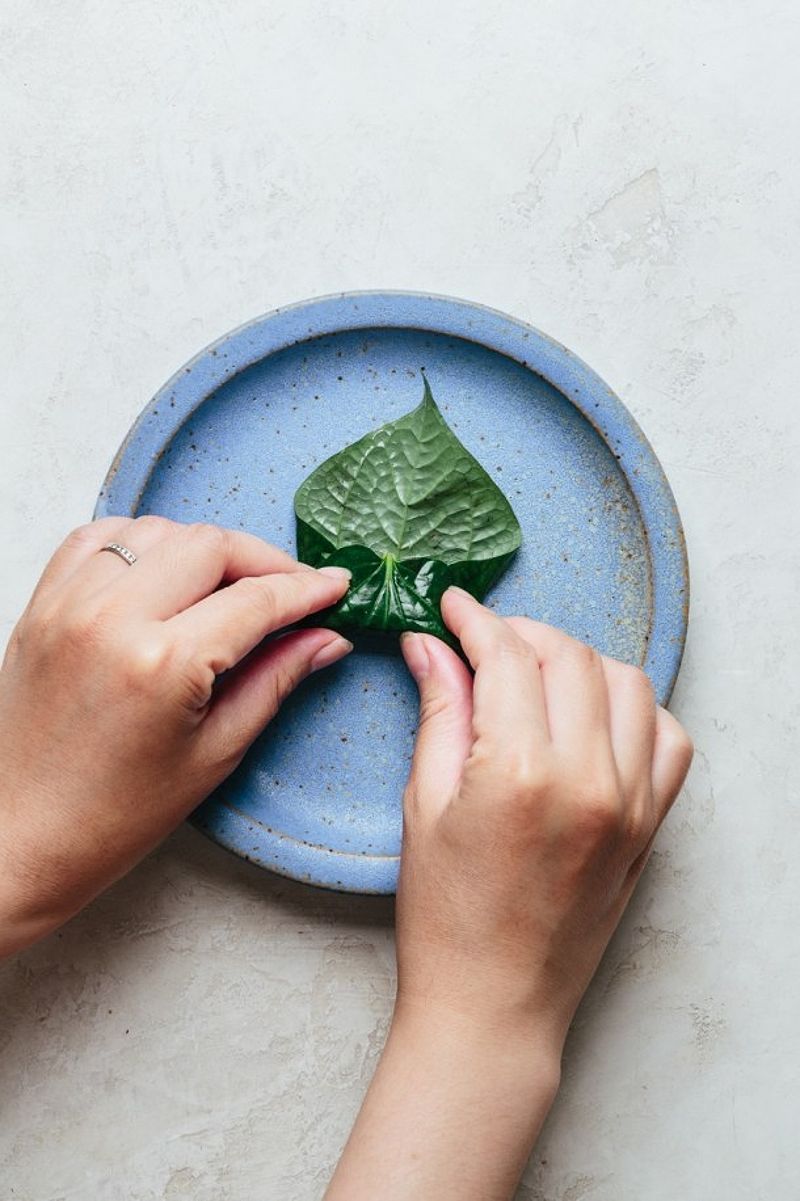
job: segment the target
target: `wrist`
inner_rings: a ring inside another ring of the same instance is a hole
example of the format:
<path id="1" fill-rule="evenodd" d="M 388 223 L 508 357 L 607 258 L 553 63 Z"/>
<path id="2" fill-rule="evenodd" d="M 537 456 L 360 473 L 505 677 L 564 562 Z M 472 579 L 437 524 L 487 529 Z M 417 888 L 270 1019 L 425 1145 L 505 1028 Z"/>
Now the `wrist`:
<path id="1" fill-rule="evenodd" d="M 486 1091 L 511 1090 L 522 1105 L 549 1108 L 559 1087 L 563 1041 L 546 1023 L 537 1021 L 528 1015 L 482 1014 L 465 1013 L 456 1009 L 401 996 L 396 1003 L 387 1045 L 398 1046 L 434 1071 L 474 1077 Z"/>
<path id="2" fill-rule="evenodd" d="M 428 1003 L 422 1006 L 400 995 L 388 1037 L 364 1105 L 327 1197 L 356 1201 L 379 1194 L 388 1201 L 407 1201 L 408 1197 L 466 1201 L 511 1196 L 555 1096 L 560 1078 L 560 1052 L 534 1026 L 479 1022 L 457 1010 Z M 387 1176 L 387 1145 L 394 1170 Z"/>
<path id="3" fill-rule="evenodd" d="M 524 987 L 515 987 L 514 982 L 501 975 L 493 983 L 465 980 L 459 976 L 447 987 L 420 988 L 401 973 L 398 988 L 393 1021 L 404 1027 L 435 1029 L 441 1033 L 451 1031 L 475 1046 L 512 1047 L 524 1057 L 531 1056 L 543 1064 L 560 1064 L 571 1016 L 567 1016 L 566 1007 L 557 1003 L 558 998 L 546 997 L 537 999 L 532 993 L 529 981 Z"/>
<path id="4" fill-rule="evenodd" d="M 24 949 L 55 929 L 70 917 L 75 910 L 67 911 L 63 892 L 48 882 L 49 877 L 42 864 L 29 848 L 30 839 L 23 839 L 14 820 L 7 810 L 1 812 L 0 845 L 0 960 Z"/>

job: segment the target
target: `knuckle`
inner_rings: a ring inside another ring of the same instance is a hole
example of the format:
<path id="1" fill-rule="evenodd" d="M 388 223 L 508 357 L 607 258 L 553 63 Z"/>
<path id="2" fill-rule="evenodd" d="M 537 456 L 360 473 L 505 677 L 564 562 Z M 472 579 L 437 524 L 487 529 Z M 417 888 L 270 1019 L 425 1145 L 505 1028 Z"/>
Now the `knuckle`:
<path id="1" fill-rule="evenodd" d="M 651 680 L 649 676 L 641 666 L 635 665 L 627 666 L 627 671 L 635 685 L 641 692 L 650 698 L 654 698 L 654 688 Z"/>
<path id="2" fill-rule="evenodd" d="M 184 708 L 194 713 L 205 708 L 211 700 L 216 677 L 216 673 L 211 665 L 200 660 L 192 660 L 181 665 L 171 656 L 169 662 L 175 664 L 175 675 L 178 682 L 177 691 L 179 699 Z"/>
<path id="3" fill-rule="evenodd" d="M 157 534 L 169 534 L 175 527 L 175 523 L 166 518 L 153 514 L 146 514 L 135 519 L 134 524 L 134 528 L 139 531 L 148 531 Z"/>
<path id="4" fill-rule="evenodd" d="M 618 835 L 623 830 L 626 819 L 621 804 L 616 781 L 609 778 L 596 778 L 590 785 L 584 784 L 580 792 L 578 811 L 578 823 L 584 835 L 592 841 L 603 842 Z"/>
<path id="5" fill-rule="evenodd" d="M 278 611 L 278 603 L 275 593 L 274 583 L 268 579 L 257 577 L 244 577 L 234 585 L 243 604 L 250 609 L 263 621 L 269 623 L 273 622 L 277 619 Z"/>
<path id="6" fill-rule="evenodd" d="M 621 663 L 619 671 L 619 679 L 621 684 L 631 692 L 644 704 L 650 706 L 654 705 L 655 695 L 651 680 L 641 667 Z"/>
<path id="7" fill-rule="evenodd" d="M 657 715 L 658 735 L 659 742 L 663 744 L 667 751 L 689 765 L 694 755 L 694 744 L 689 734 L 683 726 L 668 710 L 659 707 Z"/>
<path id="8" fill-rule="evenodd" d="M 126 685 L 140 691 L 159 691 L 173 679 L 175 665 L 175 657 L 173 648 L 165 636 L 159 631 L 146 631 L 129 645 L 122 660 Z"/>
<path id="9" fill-rule="evenodd" d="M 524 804 L 536 801 L 550 788 L 551 780 L 549 765 L 544 761 L 522 751 L 516 751 L 510 757 L 507 770 L 512 798 Z"/>
<path id="10" fill-rule="evenodd" d="M 677 721 L 673 723 L 671 738 L 671 751 L 677 762 L 684 771 L 688 771 L 694 756 L 694 745 L 691 738 L 683 727 Z"/>
<path id="11" fill-rule="evenodd" d="M 473 780 L 482 790 L 485 788 L 491 790 L 501 802 L 507 795 L 510 789 L 510 775 L 507 771 L 503 759 L 492 738 L 476 730 L 476 737 L 464 767 L 464 774 Z"/>
<path id="12" fill-rule="evenodd" d="M 111 534 L 111 532 L 119 530 L 120 523 L 127 524 L 131 518 L 116 516 L 104 516 L 106 517 L 97 518 L 85 524 L 84 528 L 95 531 L 101 536 Z"/>
<path id="13" fill-rule="evenodd" d="M 500 661 L 517 667 L 531 665 L 537 660 L 533 646 L 519 635 L 504 622 L 498 622 L 497 626 L 489 636 L 491 653 Z"/>
<path id="14" fill-rule="evenodd" d="M 276 715 L 284 701 L 294 689 L 298 682 L 298 673 L 285 664 L 275 665 L 269 675 L 266 687 L 266 708 L 270 719 Z"/>
<path id="15" fill-rule="evenodd" d="M 565 636 L 560 648 L 560 653 L 574 665 L 577 670 L 588 675 L 597 672 L 601 665 L 601 658 L 597 651 L 587 644 Z"/>
<path id="16" fill-rule="evenodd" d="M 420 726 L 438 722 L 449 715 L 452 708 L 452 704 L 447 695 L 439 690 L 431 690 L 424 694 L 420 701 L 420 711 L 419 722 Z"/>
<path id="17" fill-rule="evenodd" d="M 627 846 L 638 852 L 649 839 L 652 832 L 650 823 L 648 819 L 648 808 L 641 797 L 639 802 L 631 805 L 625 815 L 623 822 L 623 829 L 624 841 Z"/>
<path id="18" fill-rule="evenodd" d="M 208 523 L 202 522 L 193 524 L 188 527 L 188 535 L 194 540 L 203 545 L 211 552 L 221 556 L 227 551 L 229 535 L 225 528 Z"/>
<path id="19" fill-rule="evenodd" d="M 682 755 L 687 771 L 690 767 L 694 757 L 695 749 L 693 740 L 687 732 L 681 728 L 682 732 L 680 743 L 679 753 Z"/>
<path id="20" fill-rule="evenodd" d="M 96 523 L 86 523 L 72 530 L 67 536 L 64 542 L 64 547 L 69 549 L 80 550 L 88 546 L 93 546 L 97 540 L 98 531 Z"/>
<path id="21" fill-rule="evenodd" d="M 491 736 L 480 736 L 477 741 L 470 756 L 470 771 L 490 781 L 499 802 L 514 808 L 525 808 L 539 800 L 551 788 L 554 776 L 552 766 L 545 754 L 534 755 L 524 747 L 511 749 L 498 746 Z"/>
<path id="22" fill-rule="evenodd" d="M 515 615 L 504 619 L 506 625 L 516 634 L 527 642 L 535 645 L 539 640 L 538 636 L 540 625 L 531 619 L 523 616 Z"/>
<path id="23" fill-rule="evenodd" d="M 516 616 L 508 619 L 508 623 L 519 637 L 531 648 L 532 654 L 536 656 L 538 660 L 555 659 L 573 640 L 564 632 L 557 628 L 524 616 Z"/>

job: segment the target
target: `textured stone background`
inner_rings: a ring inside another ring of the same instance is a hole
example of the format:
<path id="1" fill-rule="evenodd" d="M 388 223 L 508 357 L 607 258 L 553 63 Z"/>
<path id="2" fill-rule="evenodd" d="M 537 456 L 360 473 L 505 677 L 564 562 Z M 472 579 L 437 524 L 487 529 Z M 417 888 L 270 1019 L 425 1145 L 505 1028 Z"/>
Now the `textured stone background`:
<path id="1" fill-rule="evenodd" d="M 0 641 L 6 638 L 44 560 L 70 527 L 87 518 L 107 464 L 139 408 L 173 370 L 212 338 L 259 312 L 305 296 L 352 288 L 399 287 L 463 295 L 527 318 L 575 349 L 615 386 L 654 442 L 678 494 L 692 554 L 694 595 L 690 644 L 674 705 L 697 739 L 696 767 L 580 1016 L 567 1053 L 564 1088 L 520 1190 L 522 1201 L 775 1201 L 797 1181 L 796 1118 L 799 1065 L 798 674 L 798 296 L 797 66 L 800 26 L 793 0 L 651 4 L 649 0 L 396 1 L 248 0 L 3 0 L 0 9 L 2 182 L 2 356 Z M 0 971 L 0 1198 L 4 1201 L 246 1200 L 319 1198 L 381 1044 L 394 984 L 390 906 L 314 893 L 256 872 L 186 830 L 58 936 Z"/>

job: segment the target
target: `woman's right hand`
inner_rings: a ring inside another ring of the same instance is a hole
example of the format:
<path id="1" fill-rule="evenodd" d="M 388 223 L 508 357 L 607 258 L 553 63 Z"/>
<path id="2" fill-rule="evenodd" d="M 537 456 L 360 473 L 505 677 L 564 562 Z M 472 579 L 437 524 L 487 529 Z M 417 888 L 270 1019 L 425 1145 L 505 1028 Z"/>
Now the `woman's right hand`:
<path id="1" fill-rule="evenodd" d="M 657 705 L 643 672 L 602 657 L 559 631 L 524 619 L 499 617 L 459 590 L 450 589 L 441 606 L 447 626 L 459 639 L 475 674 L 441 641 L 422 634 L 404 635 L 403 652 L 421 693 L 420 725 L 405 803 L 404 839 L 397 907 L 398 992 L 390 1034 L 370 1090 L 327 1196 L 333 1201 L 508 1201 L 558 1086 L 562 1048 L 569 1023 L 640 876 L 657 830 L 680 788 L 691 761 L 692 745 L 677 721 Z"/>
<path id="2" fill-rule="evenodd" d="M 679 723 L 655 702 L 652 686 L 643 671 L 604 657 L 556 629 L 522 618 L 502 619 L 459 590 L 450 589 L 442 607 L 448 626 L 461 642 L 475 675 L 440 641 L 419 634 L 404 637 L 404 655 L 420 689 L 421 721 L 406 799 L 404 852 L 398 902 L 399 1011 L 441 1007 L 487 1023 L 529 1022 L 548 1034 L 556 1054 L 577 1006 L 641 874 L 657 830 L 682 785 L 692 757 L 692 744 Z"/>

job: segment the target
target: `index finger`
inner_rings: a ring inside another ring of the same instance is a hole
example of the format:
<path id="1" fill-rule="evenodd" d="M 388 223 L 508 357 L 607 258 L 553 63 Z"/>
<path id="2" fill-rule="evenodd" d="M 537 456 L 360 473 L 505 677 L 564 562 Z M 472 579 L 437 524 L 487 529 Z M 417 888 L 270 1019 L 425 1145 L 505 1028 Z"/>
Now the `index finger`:
<path id="1" fill-rule="evenodd" d="M 347 590 L 350 574 L 345 568 L 331 567 L 318 570 L 279 572 L 264 576 L 243 578 L 209 596 L 171 619 L 166 625 L 192 648 L 218 675 L 234 666 L 269 634 L 295 623 L 335 603 Z"/>
<path id="2" fill-rule="evenodd" d="M 500 752 L 516 757 L 522 752 L 533 752 L 550 738 L 538 656 L 533 647 L 519 636 L 507 622 L 460 589 L 451 586 L 442 598 L 442 612 L 446 625 L 457 637 L 475 673 L 473 692 L 473 726 L 476 737 L 490 736 L 493 744 Z"/>

